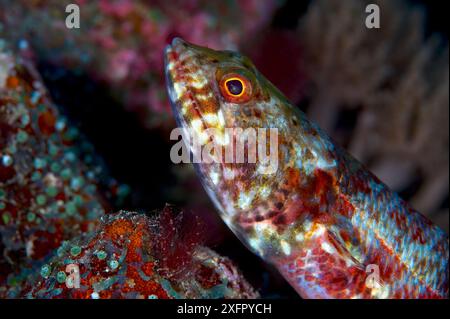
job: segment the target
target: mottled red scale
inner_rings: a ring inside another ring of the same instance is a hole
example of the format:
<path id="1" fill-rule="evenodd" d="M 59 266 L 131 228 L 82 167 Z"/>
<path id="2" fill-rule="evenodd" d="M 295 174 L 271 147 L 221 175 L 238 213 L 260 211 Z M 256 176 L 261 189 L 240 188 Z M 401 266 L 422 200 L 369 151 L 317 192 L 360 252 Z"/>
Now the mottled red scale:
<path id="1" fill-rule="evenodd" d="M 396 273 L 394 273 L 394 271 L 396 267 L 396 265 L 393 265 L 389 263 L 384 263 L 385 267 L 384 268 L 380 268 L 380 273 L 382 279 L 390 281 L 393 279 L 393 275 L 395 278 Z"/>
<path id="2" fill-rule="evenodd" d="M 346 218 L 350 218 L 354 215 L 355 209 L 354 205 L 350 203 L 344 195 L 340 194 L 339 195 L 335 204 L 336 208 L 336 211 Z"/>
<path id="3" fill-rule="evenodd" d="M 345 272 L 342 271 L 338 269 L 336 269 L 333 274 L 332 279 L 329 280 L 328 283 L 330 286 L 330 290 L 339 291 L 345 289 L 348 285 L 348 277 Z"/>
<path id="4" fill-rule="evenodd" d="M 394 210 L 390 212 L 390 215 L 393 220 L 395 220 L 396 223 L 398 227 L 403 227 L 406 220 L 406 217 L 401 213 L 396 210 Z"/>
<path id="5" fill-rule="evenodd" d="M 421 228 L 412 226 L 414 227 L 414 232 L 413 230 L 412 236 L 413 240 L 420 242 L 422 245 L 426 243 L 426 238 L 425 240 L 424 234 Z"/>
<path id="6" fill-rule="evenodd" d="M 354 173 L 349 175 L 350 182 L 353 187 L 353 191 L 356 192 L 360 192 L 366 194 L 370 194 L 371 190 L 369 184 L 368 184 L 366 179 L 361 176 L 361 171 L 358 170 L 358 171 Z"/>
<path id="7" fill-rule="evenodd" d="M 336 192 L 334 188 L 335 183 L 333 177 L 328 173 L 317 168 L 314 172 L 314 176 L 307 182 L 306 186 L 302 185 L 299 191 L 302 196 L 304 209 L 312 215 L 314 220 L 318 220 L 322 223 L 328 223 L 333 218 L 331 214 L 329 214 L 326 208 L 324 212 L 320 207 L 328 208 L 329 204 L 334 204 L 336 197 Z"/>
<path id="8" fill-rule="evenodd" d="M 347 243 L 351 241 L 351 238 L 349 233 L 345 230 L 341 230 L 340 229 L 339 234 L 343 241 Z"/>

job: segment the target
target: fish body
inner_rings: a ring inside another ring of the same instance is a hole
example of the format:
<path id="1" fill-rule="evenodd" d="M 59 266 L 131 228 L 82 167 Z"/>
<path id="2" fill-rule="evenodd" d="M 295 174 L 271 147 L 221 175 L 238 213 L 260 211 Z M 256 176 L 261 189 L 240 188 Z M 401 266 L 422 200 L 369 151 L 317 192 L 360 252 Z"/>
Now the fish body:
<path id="1" fill-rule="evenodd" d="M 294 106 L 259 72 L 248 58 L 235 52 L 214 50 L 194 45 L 177 38 L 166 48 L 165 57 L 167 88 L 177 122 L 187 135 L 198 140 L 202 146 L 212 139 L 204 134 L 213 128 L 221 146 L 234 148 L 239 133 L 233 132 L 225 137 L 227 128 L 277 129 L 277 154 L 276 169 L 269 172 L 262 170 L 259 162 L 243 163 L 222 161 L 209 163 L 198 162 L 196 168 L 206 190 L 225 222 L 247 247 L 266 261 L 273 264 L 303 298 L 448 298 L 448 235 L 411 207 L 329 137 Z M 199 152 L 188 143 L 191 152 Z"/>

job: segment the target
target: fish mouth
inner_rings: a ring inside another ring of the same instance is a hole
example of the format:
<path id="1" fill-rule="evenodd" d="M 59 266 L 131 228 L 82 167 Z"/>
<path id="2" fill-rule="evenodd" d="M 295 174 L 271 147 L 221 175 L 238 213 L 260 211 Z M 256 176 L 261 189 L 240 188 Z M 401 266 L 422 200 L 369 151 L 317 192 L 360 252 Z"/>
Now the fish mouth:
<path id="1" fill-rule="evenodd" d="M 182 112 L 183 106 L 183 101 L 175 85 L 177 85 L 179 90 L 181 86 L 187 94 L 193 96 L 188 83 L 185 79 L 188 71 L 183 63 L 186 63 L 186 56 L 192 47 L 186 42 L 179 38 L 174 38 L 171 44 L 166 46 L 164 55 L 165 71 L 166 86 L 172 111 L 173 113 L 178 127 L 187 130 L 184 134 L 187 134 L 191 139 L 188 121 Z M 211 198 L 216 198 L 215 191 L 207 181 L 207 176 L 201 163 L 194 163 L 194 168 L 199 177 L 201 183 L 205 190 L 210 194 Z M 194 105 L 190 111 L 195 113 L 198 118 L 202 121 L 203 125 L 206 125 L 201 112 L 198 107 Z M 191 145 L 186 145 L 192 154 Z M 217 200 L 215 200 L 215 204 L 221 207 Z M 224 212 L 223 208 L 219 211 Z"/>
<path id="2" fill-rule="evenodd" d="M 212 112 L 215 112 L 215 108 L 218 107 L 218 102 L 213 93 L 213 89 L 208 80 L 208 72 L 204 70 L 204 64 L 202 58 L 201 50 L 205 49 L 189 43 L 177 37 L 172 40 L 172 43 L 165 48 L 165 70 L 166 86 L 172 110 L 178 126 L 181 128 L 188 128 L 195 120 L 196 126 L 200 122 L 202 129 L 208 129 L 215 126 L 207 121 L 205 116 Z"/>
<path id="3" fill-rule="evenodd" d="M 195 95 L 191 88 L 192 82 L 191 72 L 200 70 L 199 61 L 196 60 L 195 48 L 196 47 L 177 37 L 172 40 L 172 43 L 165 48 L 165 70 L 166 86 L 171 106 L 173 112 L 178 126 L 181 127 L 187 127 L 189 122 L 194 118 L 199 119 L 202 123 L 204 127 L 208 127 L 204 120 L 203 114 L 201 110 L 201 103 L 197 100 Z"/>
<path id="4" fill-rule="evenodd" d="M 186 121 L 181 115 L 181 109 L 182 107 L 180 99 L 176 95 L 174 84 L 174 79 L 178 77 L 182 78 L 183 69 L 175 66 L 179 64 L 179 57 L 186 48 L 187 44 L 185 41 L 178 37 L 177 37 L 172 40 L 171 44 L 167 45 L 164 51 L 165 78 L 167 91 L 171 108 L 178 126 L 181 127 L 187 127 Z M 185 87 L 186 87 L 186 83 L 183 83 Z"/>

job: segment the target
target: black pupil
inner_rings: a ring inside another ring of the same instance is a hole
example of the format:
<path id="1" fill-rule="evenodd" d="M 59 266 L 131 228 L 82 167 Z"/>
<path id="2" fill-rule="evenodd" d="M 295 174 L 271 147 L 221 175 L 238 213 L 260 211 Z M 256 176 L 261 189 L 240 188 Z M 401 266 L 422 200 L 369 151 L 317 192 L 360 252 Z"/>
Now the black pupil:
<path id="1" fill-rule="evenodd" d="M 238 80 L 231 80 L 226 82 L 226 84 L 229 91 L 232 95 L 238 95 L 242 93 L 243 89 L 242 82 L 241 82 Z"/>

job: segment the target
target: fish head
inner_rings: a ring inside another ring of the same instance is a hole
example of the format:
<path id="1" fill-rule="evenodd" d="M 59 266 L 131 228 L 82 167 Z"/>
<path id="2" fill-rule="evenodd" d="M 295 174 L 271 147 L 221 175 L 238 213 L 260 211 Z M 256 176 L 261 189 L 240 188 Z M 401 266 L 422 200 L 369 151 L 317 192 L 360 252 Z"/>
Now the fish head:
<path id="1" fill-rule="evenodd" d="M 175 38 L 170 45 L 166 47 L 165 56 L 165 68 L 168 92 L 178 124 L 182 126 L 191 126 L 196 123 L 202 122 L 202 129 L 232 127 L 248 127 L 268 125 L 271 123 L 264 123 L 264 118 L 252 121 L 256 109 L 259 104 L 266 105 L 271 99 L 268 87 L 268 82 L 258 71 L 249 58 L 234 51 L 217 51 L 212 49 L 191 44 L 179 38 Z"/>
<path id="2" fill-rule="evenodd" d="M 203 185 L 224 220 L 233 231 L 241 237 L 249 238 L 248 232 L 255 232 L 255 225 L 267 224 L 270 228 L 274 218 L 282 211 L 283 201 L 288 194 L 280 192 L 281 183 L 285 183 L 286 166 L 290 160 L 290 144 L 292 130 L 299 125 L 300 119 L 282 93 L 259 72 L 249 58 L 236 52 L 228 51 L 219 51 L 191 44 L 179 38 L 175 38 L 165 51 L 165 68 L 167 88 L 173 112 L 179 126 L 191 140 L 186 145 L 193 154 L 199 153 L 206 154 L 195 145 L 206 146 L 212 142 L 223 151 L 217 152 L 215 147 L 212 153 L 219 153 L 220 161 L 206 162 L 201 155 L 201 160 L 195 165 Z"/>

